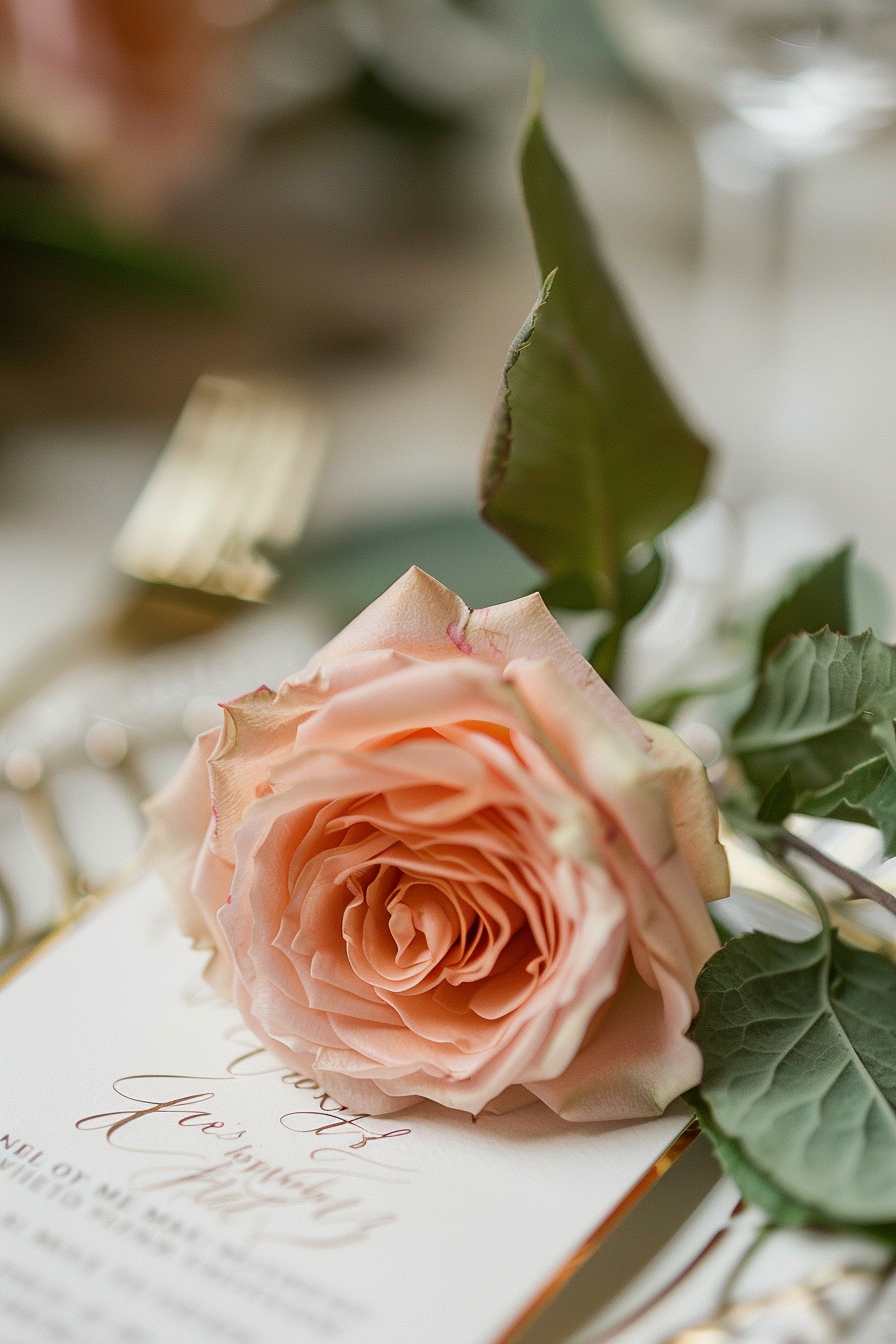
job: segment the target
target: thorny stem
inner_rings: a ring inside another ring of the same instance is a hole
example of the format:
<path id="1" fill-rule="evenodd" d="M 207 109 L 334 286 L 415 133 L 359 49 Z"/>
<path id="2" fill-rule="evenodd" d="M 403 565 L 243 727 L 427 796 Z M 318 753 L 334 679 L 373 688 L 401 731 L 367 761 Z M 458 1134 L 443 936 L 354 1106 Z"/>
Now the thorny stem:
<path id="1" fill-rule="evenodd" d="M 797 852 L 844 883 L 856 898 L 872 900 L 896 916 L 896 897 L 869 879 L 833 859 L 802 838 L 782 828 L 771 842 L 772 846 Z"/>

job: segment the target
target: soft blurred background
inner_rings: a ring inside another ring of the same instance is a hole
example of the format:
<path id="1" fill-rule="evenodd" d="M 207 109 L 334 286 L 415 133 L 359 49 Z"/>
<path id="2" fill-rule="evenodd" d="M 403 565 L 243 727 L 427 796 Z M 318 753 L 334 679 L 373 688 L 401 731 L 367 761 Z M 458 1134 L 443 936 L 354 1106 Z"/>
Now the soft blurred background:
<path id="1" fill-rule="evenodd" d="M 506 349 L 533 303 L 538 283 L 515 176 L 514 151 L 534 51 L 547 66 L 547 119 L 598 228 L 603 251 L 680 403 L 719 449 L 710 498 L 669 538 L 673 585 L 632 633 L 625 674 L 633 693 L 654 690 L 731 603 L 761 597 L 795 562 L 856 536 L 862 556 L 896 586 L 892 485 L 896 410 L 896 11 L 894 0 L 152 0 L 0 0 L 0 704 L 0 760 L 9 787 L 0 788 L 0 937 L 20 946 L 87 889 L 100 889 L 140 838 L 135 801 L 168 776 L 194 734 L 215 720 L 217 699 L 293 671 L 322 639 L 415 561 L 479 605 L 514 598 L 536 581 L 532 567 L 476 518 L 478 459 Z M 214 611 L 209 633 L 175 647 L 90 658 L 57 641 L 100 621 L 123 599 L 109 550 L 198 377 L 206 372 L 294 380 L 328 423 L 328 445 L 301 543 L 275 562 L 284 574 L 268 605 Z M 881 592 L 868 600 L 883 631 Z"/>
<path id="2" fill-rule="evenodd" d="M 896 286 L 896 11 L 885 0 L 263 0 L 4 0 L 0 33 L 0 424 L 0 554 L 15 546 L 29 509 L 59 507 L 53 529 L 64 605 L 84 587 L 64 538 L 99 561 L 197 376 L 205 371 L 278 373 L 302 380 L 325 404 L 332 423 L 331 447 L 308 531 L 314 545 L 353 539 L 385 522 L 473 512 L 478 456 L 505 350 L 533 300 L 536 279 L 516 185 L 513 152 L 533 49 L 547 62 L 549 121 L 598 225 L 605 252 L 660 364 L 686 407 L 721 449 L 713 489 L 735 507 L 779 497 L 759 536 L 796 516 L 817 550 L 841 534 L 860 534 L 865 555 L 896 578 L 887 489 L 896 388 L 891 372 Z M 512 559 L 503 585 L 490 555 L 484 576 L 453 571 L 472 603 L 509 596 L 522 582 Z M 96 518 L 75 518 L 69 492 L 85 488 Z M 359 597 L 376 592 L 379 569 Z"/>
<path id="3" fill-rule="evenodd" d="M 864 552 L 892 574 L 887 477 L 896 389 L 891 373 L 896 264 L 896 132 L 896 19 L 892 4 L 861 0 L 296 0 L 4 0 L 0 33 L 0 413 L 7 480 L 0 493 L 14 530 L 23 513 L 16 490 L 68 491 L 70 475 L 115 495 L 109 527 L 148 470 L 195 378 L 205 370 L 280 372 L 318 390 L 333 417 L 332 445 L 310 527 L 312 537 L 331 537 L 394 518 L 472 509 L 477 461 L 503 354 L 533 299 L 535 276 L 514 177 L 513 148 L 533 49 L 547 61 L 549 122 L 599 226 L 605 252 L 671 384 L 721 450 L 715 490 L 735 505 L 789 494 L 818 509 L 835 532 L 861 533 Z"/>

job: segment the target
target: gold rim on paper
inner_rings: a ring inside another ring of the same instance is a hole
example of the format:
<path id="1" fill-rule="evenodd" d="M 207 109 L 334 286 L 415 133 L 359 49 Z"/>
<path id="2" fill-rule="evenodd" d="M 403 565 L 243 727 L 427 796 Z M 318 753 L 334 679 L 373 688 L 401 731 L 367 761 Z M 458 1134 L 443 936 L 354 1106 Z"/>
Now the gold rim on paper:
<path id="1" fill-rule="evenodd" d="M 700 1134 L 699 1122 L 693 1118 L 672 1143 L 615 1208 L 603 1220 L 544 1286 L 537 1295 L 514 1319 L 506 1330 L 494 1340 L 492 1344 L 511 1344 L 524 1329 L 529 1326 L 582 1266 L 588 1261 L 601 1245 L 656 1183 L 684 1153 Z"/>
<path id="2" fill-rule="evenodd" d="M 99 896 L 88 896 L 76 906 L 75 910 L 40 938 L 5 971 L 0 976 L 0 990 L 46 952 L 50 947 L 60 941 L 87 915 L 94 912 L 101 903 L 103 904 L 114 895 L 120 894 L 119 889 L 112 890 Z"/>

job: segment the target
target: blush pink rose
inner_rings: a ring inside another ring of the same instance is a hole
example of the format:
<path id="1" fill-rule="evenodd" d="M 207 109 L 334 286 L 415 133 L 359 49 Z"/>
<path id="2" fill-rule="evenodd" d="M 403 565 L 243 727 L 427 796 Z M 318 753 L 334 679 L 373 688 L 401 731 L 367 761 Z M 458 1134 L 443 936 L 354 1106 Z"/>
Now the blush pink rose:
<path id="1" fill-rule="evenodd" d="M 181 927 L 199 946 L 213 949 L 209 978 L 236 1003 L 258 1039 L 289 1066 L 306 1071 L 339 1102 L 357 1111 L 380 1115 L 426 1099 L 474 1113 L 540 1099 L 568 1120 L 617 1120 L 656 1114 L 701 1077 L 701 1056 L 686 1034 L 696 1008 L 694 978 L 718 944 L 703 902 L 727 895 L 727 866 L 718 839 L 718 815 L 702 764 L 669 730 L 637 723 L 571 644 L 537 596 L 471 613 L 454 593 L 412 569 L 275 693 L 264 687 L 224 706 L 224 727 L 201 736 L 175 779 L 148 805 L 151 853 L 171 889 Z"/>
<path id="2" fill-rule="evenodd" d="M 233 30 L 214 20 L 217 11 L 226 20 L 227 5 L 187 0 L 0 0 L 0 119 L 7 141 L 41 168 L 51 167 L 76 181 L 116 214 L 141 214 L 157 210 L 173 190 L 184 183 L 207 152 L 223 115 L 222 82 L 226 56 L 234 42 Z"/>

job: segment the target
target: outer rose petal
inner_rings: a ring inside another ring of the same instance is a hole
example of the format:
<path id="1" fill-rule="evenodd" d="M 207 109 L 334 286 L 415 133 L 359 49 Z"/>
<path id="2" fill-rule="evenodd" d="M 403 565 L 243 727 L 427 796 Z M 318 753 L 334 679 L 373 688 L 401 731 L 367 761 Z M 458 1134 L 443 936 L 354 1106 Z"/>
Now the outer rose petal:
<path id="1" fill-rule="evenodd" d="M 649 758 L 659 766 L 668 789 L 673 821 L 676 829 L 677 842 L 691 870 L 697 878 L 704 900 L 710 902 L 728 897 L 730 887 L 730 876 L 726 853 L 719 839 L 719 817 L 717 805 L 702 762 L 671 729 L 645 721 L 638 720 L 650 743 Z"/>
<path id="2" fill-rule="evenodd" d="M 528 1085 L 529 1091 L 565 1119 L 573 1121 L 609 1121 L 659 1115 L 677 1096 L 699 1083 L 702 1073 L 702 1057 L 697 1047 L 684 1035 L 693 1014 L 687 1010 L 671 1022 L 661 995 L 648 987 L 633 968 L 611 1001 L 594 1034 L 580 1050 L 570 1066 L 557 1079 Z"/>
<path id="3" fill-rule="evenodd" d="M 326 706 L 336 695 L 370 684 L 408 664 L 408 658 L 388 650 L 376 650 L 358 654 L 330 666 L 308 668 L 283 682 L 276 693 L 263 686 L 224 705 L 224 721 L 217 747 L 209 758 L 209 770 L 216 806 L 216 827 L 212 842 L 216 851 L 229 862 L 234 862 L 233 835 L 251 801 L 267 786 L 275 763 L 292 755 L 300 726 Z"/>
<path id="4" fill-rule="evenodd" d="M 574 765 L 591 796 L 606 806 L 625 831 L 638 854 L 649 868 L 654 868 L 680 848 L 705 901 L 710 902 L 729 895 L 728 862 L 718 837 L 718 811 L 702 762 L 672 731 L 643 721 L 647 751 L 637 750 L 610 724 L 599 719 L 549 663 L 520 662 L 509 665 L 506 675 L 567 761 Z"/>
<path id="5" fill-rule="evenodd" d="M 218 856 L 209 843 L 213 826 L 210 822 L 209 830 L 201 848 L 194 872 L 191 891 L 194 901 L 211 933 L 214 954 L 205 968 L 205 977 L 220 994 L 231 998 L 234 975 L 233 959 L 218 919 L 218 913 L 228 902 L 233 878 L 233 866 Z"/>
<path id="6" fill-rule="evenodd" d="M 693 986 L 698 971 L 719 945 L 710 921 L 698 904 L 701 892 L 708 900 L 727 893 L 727 867 L 720 873 L 712 844 L 680 851 L 674 820 L 690 802 L 695 808 L 694 824 L 704 826 L 712 839 L 717 830 L 715 806 L 704 808 L 707 793 L 712 798 L 702 765 L 683 744 L 663 742 L 664 755 L 640 752 L 610 724 L 596 718 L 550 664 L 518 661 L 506 671 L 533 715 L 580 776 L 585 789 L 621 829 L 620 839 L 607 838 L 607 857 L 612 866 L 615 853 L 617 884 L 627 895 L 635 969 L 569 1068 L 555 1080 L 527 1084 L 532 1092 L 569 1119 L 605 1120 L 660 1113 L 674 1097 L 700 1080 L 700 1052 L 684 1037 L 696 1007 Z M 667 777 L 678 790 L 678 812 L 667 790 Z"/>
<path id="7" fill-rule="evenodd" d="M 457 656 L 474 656 L 503 668 L 515 658 L 550 660 L 567 680 L 584 692 L 592 706 L 624 730 L 641 747 L 646 743 L 636 720 L 582 656 L 551 615 L 538 593 L 490 608 L 470 610 L 455 593 L 418 568 L 414 566 L 313 657 L 308 668 L 315 668 L 350 654 L 373 649 L 391 649 L 432 661 Z"/>
<path id="8" fill-rule="evenodd" d="M 207 762 L 218 741 L 220 730 L 212 729 L 197 737 L 183 764 L 166 786 L 142 806 L 149 823 L 143 851 L 148 863 L 158 870 L 169 890 L 177 920 L 183 932 L 200 947 L 211 948 L 216 946 L 209 926 L 194 898 L 191 889 L 198 855 L 207 831 L 212 811 L 210 783 Z"/>
<path id="9" fill-rule="evenodd" d="M 288 1067 L 295 1068 L 297 1063 L 315 1077 L 320 1086 L 343 1105 L 359 1114 L 382 1115 L 409 1108 L 422 1102 L 424 1098 L 415 1095 L 389 1096 L 370 1080 L 330 1074 L 314 1067 L 314 1051 L 307 1051 L 304 1058 L 294 1050 L 268 1035 L 254 1014 L 251 998 L 242 984 L 235 980 L 233 998 L 249 1027 L 258 1040 L 275 1058 L 280 1058 Z"/>

